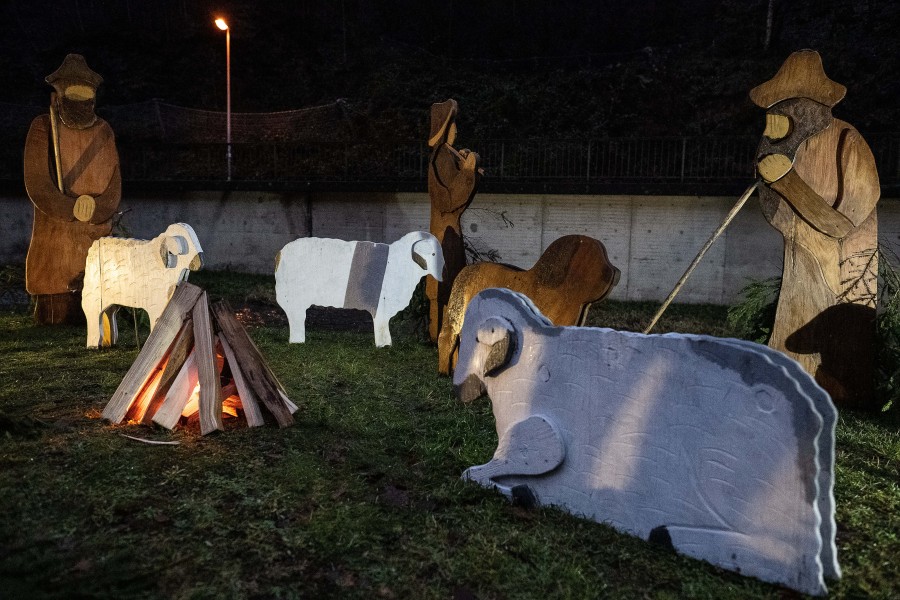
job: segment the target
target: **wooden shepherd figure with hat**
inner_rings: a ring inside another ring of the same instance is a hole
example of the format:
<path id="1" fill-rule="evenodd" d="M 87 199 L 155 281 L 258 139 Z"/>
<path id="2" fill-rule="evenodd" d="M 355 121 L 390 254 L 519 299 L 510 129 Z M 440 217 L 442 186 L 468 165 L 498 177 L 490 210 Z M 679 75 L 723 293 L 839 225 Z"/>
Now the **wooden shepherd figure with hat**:
<path id="1" fill-rule="evenodd" d="M 784 261 L 782 281 L 770 346 L 794 358 L 829 392 L 836 406 L 854 408 L 873 408 L 874 339 L 877 292 L 877 216 L 875 208 L 881 192 L 873 154 L 859 132 L 849 124 L 832 116 L 832 109 L 844 96 L 847 88 L 827 78 L 818 52 L 803 50 L 790 55 L 773 78 L 750 91 L 752 102 L 766 110 L 766 125 L 757 155 L 757 170 L 765 185 L 760 186 L 760 201 L 766 220 L 784 236 Z"/>
<path id="2" fill-rule="evenodd" d="M 33 119 L 27 136 L 24 154 L 24 175 L 26 190 L 34 206 L 33 232 L 26 260 L 26 289 L 36 300 L 35 318 L 38 323 L 51 324 L 81 320 L 81 289 L 87 253 L 94 240 L 110 234 L 112 217 L 118 208 L 121 196 L 121 180 L 118 155 L 112 128 L 94 113 L 96 92 L 103 78 L 90 69 L 81 55 L 69 54 L 58 69 L 45 79 L 55 90 L 51 95 L 50 112 Z"/>
<path id="3" fill-rule="evenodd" d="M 441 282 L 429 276 L 426 281 L 426 295 L 430 304 L 429 335 L 436 343 L 442 326 L 445 308 L 456 276 L 466 264 L 465 250 L 461 231 L 460 218 L 473 199 L 483 171 L 478 165 L 480 159 L 478 154 L 465 149 L 457 151 L 453 146 L 457 134 L 456 120 L 458 105 L 454 99 L 433 104 L 431 108 L 431 130 L 428 144 L 432 150 L 429 161 L 428 174 L 428 187 L 431 205 L 430 231 L 441 243 L 445 264 L 444 278 Z"/>

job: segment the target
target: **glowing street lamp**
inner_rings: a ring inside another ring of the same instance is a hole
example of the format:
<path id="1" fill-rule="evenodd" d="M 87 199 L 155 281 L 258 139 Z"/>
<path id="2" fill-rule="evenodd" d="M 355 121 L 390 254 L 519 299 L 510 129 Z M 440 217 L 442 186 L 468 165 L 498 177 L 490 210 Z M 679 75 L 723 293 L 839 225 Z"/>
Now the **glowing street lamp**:
<path id="1" fill-rule="evenodd" d="M 230 73 L 230 28 L 226 21 L 222 18 L 215 18 L 215 24 L 218 28 L 226 33 L 226 136 L 227 150 L 226 154 L 227 162 L 227 180 L 231 182 L 232 170 L 231 124 L 231 96 Z"/>

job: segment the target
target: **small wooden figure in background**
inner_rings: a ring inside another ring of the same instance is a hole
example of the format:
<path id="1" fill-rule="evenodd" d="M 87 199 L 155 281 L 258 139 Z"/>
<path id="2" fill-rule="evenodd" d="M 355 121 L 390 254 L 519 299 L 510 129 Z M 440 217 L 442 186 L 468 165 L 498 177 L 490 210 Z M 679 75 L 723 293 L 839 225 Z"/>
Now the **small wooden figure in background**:
<path id="1" fill-rule="evenodd" d="M 103 78 L 90 69 L 81 55 L 69 54 L 58 69 L 45 80 L 54 87 L 49 114 L 37 116 L 29 127 L 24 154 L 24 174 L 26 190 L 34 206 L 33 233 L 26 261 L 26 290 L 36 299 L 35 318 L 38 323 L 54 324 L 81 318 L 80 293 L 88 249 L 95 240 L 110 234 L 112 217 L 119 205 L 121 194 L 121 180 L 118 155 L 112 128 L 94 113 L 96 91 Z"/>
<path id="2" fill-rule="evenodd" d="M 483 170 L 477 167 L 480 159 L 477 153 L 464 149 L 457 151 L 453 146 L 457 131 L 455 120 L 458 112 L 458 104 L 454 99 L 433 104 L 431 108 L 431 135 L 428 142 L 432 150 L 429 162 L 428 177 L 428 187 L 431 204 L 430 231 L 441 243 L 445 264 L 445 272 L 442 282 L 428 276 L 426 283 L 426 293 L 430 306 L 429 333 L 432 341 L 437 341 L 444 319 L 444 313 L 456 275 L 467 263 L 459 218 L 473 200 Z"/>
<path id="3" fill-rule="evenodd" d="M 881 192 L 873 154 L 859 132 L 846 122 L 834 118 L 830 109 L 844 97 L 847 88 L 826 77 L 819 54 L 808 49 L 791 54 L 773 78 L 750 91 L 751 101 L 766 110 L 766 126 L 757 156 L 757 169 L 766 185 L 760 187 L 760 200 L 766 220 L 783 234 L 785 242 L 783 276 L 775 323 L 768 346 L 782 351 L 799 362 L 841 407 L 870 408 L 873 404 L 873 363 L 877 285 L 877 216 L 875 208 Z"/>

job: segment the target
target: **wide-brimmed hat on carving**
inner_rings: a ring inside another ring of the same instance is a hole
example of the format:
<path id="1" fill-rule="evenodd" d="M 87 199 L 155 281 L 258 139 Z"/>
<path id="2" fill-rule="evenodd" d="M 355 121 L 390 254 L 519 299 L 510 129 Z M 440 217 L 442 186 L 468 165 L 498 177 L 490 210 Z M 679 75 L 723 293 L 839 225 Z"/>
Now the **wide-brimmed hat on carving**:
<path id="1" fill-rule="evenodd" d="M 430 147 L 433 147 L 445 137 L 448 128 L 457 115 L 458 109 L 458 105 L 456 101 L 451 98 L 443 102 L 436 103 L 431 106 L 431 128 L 430 137 L 428 143 Z M 448 143 L 452 143 L 452 139 Z"/>
<path id="2" fill-rule="evenodd" d="M 763 108 L 768 108 L 781 101 L 791 98 L 808 98 L 827 106 L 832 107 L 842 100 L 846 93 L 846 87 L 833 81 L 826 76 L 821 58 L 817 51 L 810 50 L 802 50 L 793 53 L 787 58 L 773 78 L 750 90 L 750 98 L 757 105 Z"/>
<path id="3" fill-rule="evenodd" d="M 53 86 L 60 94 L 68 85 L 79 84 L 86 85 L 96 90 L 103 81 L 102 77 L 88 67 L 84 57 L 78 54 L 68 54 L 59 68 L 45 78 L 46 82 Z"/>

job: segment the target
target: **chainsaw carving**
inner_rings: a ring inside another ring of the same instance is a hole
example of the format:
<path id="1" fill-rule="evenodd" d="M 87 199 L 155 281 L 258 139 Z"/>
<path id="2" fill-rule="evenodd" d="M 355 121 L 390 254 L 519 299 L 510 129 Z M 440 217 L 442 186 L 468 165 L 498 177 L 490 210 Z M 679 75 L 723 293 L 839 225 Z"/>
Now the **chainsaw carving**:
<path id="1" fill-rule="evenodd" d="M 105 237 L 95 241 L 89 250 L 86 262 L 82 306 L 87 322 L 87 347 L 110 346 L 116 343 L 118 334 L 115 314 L 122 305 L 147 310 L 151 332 L 175 290 L 176 284 L 187 280 L 189 270 L 198 271 L 202 265 L 202 249 L 193 229 L 186 223 L 171 224 L 164 233 L 149 241 L 145 240 Z"/>
<path id="2" fill-rule="evenodd" d="M 846 88 L 826 77 L 819 54 L 808 49 L 791 54 L 774 77 L 750 91 L 752 101 L 766 110 L 766 127 L 758 150 L 757 169 L 766 185 L 760 187 L 760 200 L 765 218 L 785 237 L 784 268 L 775 324 L 768 344 L 797 360 L 831 396 L 835 403 L 842 407 L 873 408 L 873 363 L 877 282 L 877 216 L 875 208 L 881 192 L 873 154 L 859 132 L 849 124 L 833 117 L 830 109 L 844 97 Z"/>
<path id="3" fill-rule="evenodd" d="M 35 207 L 32 237 L 26 260 L 26 289 L 35 299 L 35 320 L 45 324 L 67 322 L 77 316 L 86 256 L 93 241 L 110 234 L 112 217 L 118 207 L 121 195 L 121 181 L 118 156 L 112 130 L 106 122 L 94 114 L 95 93 L 103 79 L 87 66 L 82 56 L 70 53 L 58 69 L 45 80 L 54 87 L 49 114 L 35 117 L 28 132 L 24 155 L 24 175 L 26 190 Z"/>
<path id="4" fill-rule="evenodd" d="M 584 325 L 591 304 L 605 298 L 618 283 L 620 271 L 609 262 L 605 246 L 598 240 L 583 235 L 569 235 L 558 239 L 550 244 L 532 268 L 526 271 L 502 264 L 482 262 L 466 266 L 456 278 L 447 308 L 445 325 L 441 329 L 438 345 L 439 362 L 438 371 L 443 374 L 449 374 L 455 365 L 456 351 L 467 305 L 475 295 L 487 288 L 505 288 L 522 293 L 532 300 L 541 312 L 557 325 Z"/>
<path id="5" fill-rule="evenodd" d="M 393 316 L 408 305 L 416 287 L 423 276 L 430 275 L 440 281 L 444 263 L 439 242 L 428 232 L 411 232 L 390 245 L 363 241 L 346 241 L 324 238 L 301 238 L 289 243 L 277 254 L 275 275 L 277 301 L 288 317 L 291 343 L 305 343 L 305 322 L 307 309 L 313 305 L 364 310 L 372 314 L 376 347 L 391 345 L 389 321 Z"/>
<path id="6" fill-rule="evenodd" d="M 467 149 L 457 151 L 453 146 L 457 131 L 455 122 L 458 110 L 456 100 L 450 99 L 444 102 L 433 104 L 431 108 L 431 134 L 428 144 L 432 148 L 428 171 L 428 188 L 431 201 L 430 231 L 441 243 L 445 264 L 443 281 L 428 277 L 426 283 L 426 293 L 430 306 L 429 333 L 432 341 L 437 341 L 445 317 L 444 313 L 456 275 L 467 265 L 460 223 L 460 217 L 473 200 L 483 170 L 478 167 L 479 155 Z"/>
<path id="7" fill-rule="evenodd" d="M 684 334 L 648 335 L 597 328 L 553 327 L 525 296 L 493 288 L 474 297 L 466 313 L 454 382 L 459 398 L 468 402 L 486 390 L 491 399 L 499 443 L 490 463 L 466 469 L 464 477 L 523 501 L 555 506 L 645 539 L 661 542 L 682 553 L 745 574 L 811 594 L 826 594 L 825 578 L 840 578 L 836 555 L 833 484 L 835 410 L 824 390 L 795 362 L 775 350 L 750 342 Z"/>

